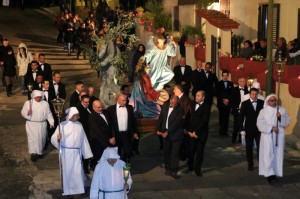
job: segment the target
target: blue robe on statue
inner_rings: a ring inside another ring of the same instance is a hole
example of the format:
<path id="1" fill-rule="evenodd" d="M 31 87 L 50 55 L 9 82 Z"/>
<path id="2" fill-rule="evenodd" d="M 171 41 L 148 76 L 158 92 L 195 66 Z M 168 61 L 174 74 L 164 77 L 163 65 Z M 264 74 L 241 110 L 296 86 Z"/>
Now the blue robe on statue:
<path id="1" fill-rule="evenodd" d="M 152 85 L 155 90 L 161 90 L 165 84 L 166 84 L 173 79 L 174 74 L 167 61 L 168 60 L 168 56 L 172 57 L 176 56 L 177 52 L 177 45 L 176 47 L 170 44 L 166 44 L 166 48 L 164 49 L 159 49 L 154 43 L 152 38 L 149 39 L 147 46 L 147 51 L 144 57 L 145 57 L 146 62 L 151 66 L 151 71 L 149 75 L 150 75 Z"/>
<path id="2" fill-rule="evenodd" d="M 134 108 L 134 112 L 137 114 L 141 113 L 144 119 L 145 118 L 158 118 L 160 111 L 160 106 L 153 102 L 146 99 L 143 89 L 142 89 L 140 84 L 140 80 L 136 80 L 131 94 L 130 103 Z"/>

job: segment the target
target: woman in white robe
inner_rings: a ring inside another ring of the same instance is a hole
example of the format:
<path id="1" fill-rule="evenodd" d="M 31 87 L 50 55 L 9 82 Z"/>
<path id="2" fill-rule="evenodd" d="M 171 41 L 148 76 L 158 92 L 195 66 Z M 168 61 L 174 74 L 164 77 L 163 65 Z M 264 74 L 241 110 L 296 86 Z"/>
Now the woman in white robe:
<path id="1" fill-rule="evenodd" d="M 131 187 L 132 183 L 132 179 L 130 174 L 126 185 L 124 178 L 123 169 L 124 165 L 125 167 L 125 162 L 123 162 L 118 154 L 118 147 L 110 148 L 109 147 L 105 149 L 101 158 L 95 169 L 93 178 L 90 191 L 90 199 L 120 199 L 127 198 L 127 194 Z M 116 162 L 112 165 L 108 162 L 113 158 Z M 123 192 L 126 188 L 126 193 Z M 125 193 L 125 198 L 124 196 Z"/>
<path id="2" fill-rule="evenodd" d="M 36 161 L 38 159 L 37 156 L 43 154 L 43 149 L 46 142 L 47 132 L 47 124 L 46 120 L 48 120 L 50 127 L 54 127 L 54 120 L 51 112 L 49 106 L 48 102 L 42 100 L 43 95 L 43 91 L 34 90 L 32 93 L 32 99 L 25 102 L 21 111 L 22 116 L 26 119 L 26 130 L 28 141 L 29 154 L 31 154 L 32 161 Z"/>
<path id="3" fill-rule="evenodd" d="M 85 193 L 84 185 L 84 173 L 82 163 L 82 155 L 85 160 L 93 156 L 87 138 L 81 123 L 77 121 L 79 118 L 79 113 L 76 107 L 71 107 L 67 116 L 67 120 L 60 124 L 60 134 L 59 131 L 59 125 L 51 138 L 51 142 L 55 147 L 59 149 L 63 178 L 63 195 L 72 195 L 81 194 Z M 60 144 L 59 146 L 58 140 L 60 140 Z"/>
<path id="4" fill-rule="evenodd" d="M 284 127 L 288 125 L 290 121 L 290 117 L 286 113 L 285 109 L 280 106 L 277 113 L 278 104 L 277 96 L 274 94 L 270 94 L 266 99 L 264 104 L 264 108 L 260 112 L 257 121 L 257 126 L 261 134 L 260 142 L 259 161 L 259 175 L 262 175 L 267 178 L 268 181 L 271 185 L 276 184 L 277 181 L 276 176 L 283 177 L 283 161 L 284 157 L 285 137 Z M 278 136 L 278 146 L 276 146 L 276 131 Z M 278 119 L 278 128 L 276 128 Z"/>

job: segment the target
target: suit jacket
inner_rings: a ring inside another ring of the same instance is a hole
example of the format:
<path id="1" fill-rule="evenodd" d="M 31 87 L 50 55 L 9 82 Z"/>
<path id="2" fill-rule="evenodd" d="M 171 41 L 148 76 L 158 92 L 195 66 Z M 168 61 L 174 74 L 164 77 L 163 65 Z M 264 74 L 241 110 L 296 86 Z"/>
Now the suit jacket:
<path id="1" fill-rule="evenodd" d="M 208 136 L 209 128 L 210 109 L 210 106 L 204 102 L 195 110 L 196 104 L 195 102 L 192 102 L 191 108 L 192 106 L 191 115 L 187 128 L 186 129 L 186 130 L 191 132 L 195 132 L 198 137 L 198 139 L 204 139 L 206 140 Z"/>
<path id="2" fill-rule="evenodd" d="M 66 99 L 66 94 L 65 85 L 61 82 L 59 82 L 58 85 L 58 94 L 60 98 L 65 99 Z M 50 90 L 54 91 L 55 94 L 54 84 L 53 81 L 50 81 L 50 83 L 49 90 Z M 56 93 L 55 96 L 56 97 L 57 97 Z"/>
<path id="3" fill-rule="evenodd" d="M 25 75 L 25 86 L 27 89 L 27 86 L 30 82 L 32 85 L 35 81 L 34 77 L 33 76 L 33 72 L 30 68 L 30 71 L 29 69 Z M 37 69 L 35 72 L 36 72 L 36 75 L 41 73 L 41 71 Z"/>
<path id="4" fill-rule="evenodd" d="M 56 98 L 55 93 L 53 90 L 49 89 L 48 90 L 48 99 L 46 99 L 45 94 L 43 100 L 47 101 L 49 105 L 51 112 L 54 118 L 56 118 L 56 114 L 52 103 L 52 100 Z"/>
<path id="5" fill-rule="evenodd" d="M 44 80 L 48 80 L 51 81 L 52 79 L 52 72 L 51 65 L 47 63 L 43 63 L 45 64 L 41 64 L 38 66 L 39 70 L 43 72 L 42 73 L 44 78 Z M 44 65 L 44 70 L 42 70 L 42 69 L 42 65 Z"/>
<path id="6" fill-rule="evenodd" d="M 104 114 L 106 119 L 108 123 L 104 120 L 100 114 L 93 111 L 92 112 L 89 116 L 88 118 L 88 122 L 89 130 L 90 140 L 93 146 L 100 145 L 104 150 L 109 144 L 109 139 L 113 137 L 114 133 L 114 130 L 112 121 L 107 111 L 105 110 L 103 110 L 103 114 Z"/>
<path id="7" fill-rule="evenodd" d="M 80 94 L 76 92 L 76 91 L 74 91 L 70 98 L 70 107 L 75 106 L 80 102 L 79 95 Z"/>
<path id="8" fill-rule="evenodd" d="M 234 115 L 238 115 L 240 108 L 241 98 L 239 86 L 237 86 L 233 88 L 231 93 L 230 95 L 230 99 L 231 113 Z M 248 94 L 249 92 L 246 86 L 244 89 L 244 94 Z"/>
<path id="9" fill-rule="evenodd" d="M 210 104 L 212 101 L 213 97 L 215 94 L 215 85 L 217 84 L 218 80 L 218 79 L 215 74 L 209 71 L 208 73 L 208 77 L 207 77 L 205 72 L 202 73 L 201 83 L 203 87 L 203 89 L 206 93 L 205 101 L 206 101 Z"/>
<path id="10" fill-rule="evenodd" d="M 201 69 L 199 72 L 196 68 L 194 71 L 193 69 L 191 76 L 192 76 L 191 81 L 193 87 L 192 90 L 192 95 L 195 96 L 197 91 L 202 90 L 204 90 L 202 83 L 202 80 L 205 74 L 204 75 L 204 70 Z"/>
<path id="11" fill-rule="evenodd" d="M 133 134 L 138 133 L 137 126 L 137 121 L 135 117 L 133 108 L 131 105 L 127 105 L 125 106 L 127 110 L 128 116 L 127 130 L 129 138 L 130 139 L 132 140 Z M 119 139 L 120 137 L 118 122 L 117 111 L 117 104 L 115 105 L 113 105 L 107 108 L 107 110 L 109 114 L 112 119 L 112 120 L 116 134 L 116 138 Z M 123 118 L 118 118 L 121 119 Z"/>
<path id="12" fill-rule="evenodd" d="M 229 101 L 231 93 L 231 92 L 234 86 L 232 82 L 231 81 L 227 81 L 227 86 L 225 89 L 224 81 L 222 80 L 218 82 L 217 81 L 216 88 L 217 104 L 218 107 L 223 107 L 225 106 L 223 102 L 223 99 L 228 99 Z"/>
<path id="13" fill-rule="evenodd" d="M 79 119 L 78 121 L 81 123 L 88 138 L 90 138 L 89 132 L 88 119 L 90 115 L 90 114 L 86 108 L 85 108 L 81 103 L 76 106 L 76 107 L 79 113 L 80 118 Z"/>
<path id="14" fill-rule="evenodd" d="M 42 83 L 40 83 L 40 84 L 35 81 L 33 83 L 33 90 L 42 90 Z"/>
<path id="15" fill-rule="evenodd" d="M 184 73 L 183 75 L 181 71 L 181 67 L 182 66 L 179 65 L 175 66 L 173 72 L 174 70 L 174 79 L 176 84 L 181 84 L 182 81 L 184 81 L 187 83 L 184 85 L 183 86 L 185 90 L 189 90 L 191 86 L 191 79 L 192 71 L 191 66 L 187 65 L 185 65 L 185 68 Z"/>
<path id="16" fill-rule="evenodd" d="M 246 132 L 246 135 L 252 135 L 254 136 L 260 133 L 258 129 L 256 124 L 258 115 L 261 109 L 263 109 L 264 103 L 264 101 L 259 99 L 257 99 L 257 102 L 256 109 L 255 111 L 252 103 L 250 99 L 249 99 L 243 102 L 242 102 L 242 103 L 239 116 L 240 120 L 240 130 Z"/>
<path id="17" fill-rule="evenodd" d="M 184 111 L 183 107 L 178 104 L 173 110 L 169 116 L 169 118 L 168 118 L 168 114 L 170 103 L 168 102 L 163 105 L 157 122 L 156 131 L 165 132 L 166 132 L 166 129 L 168 133 L 167 139 L 169 139 L 173 141 L 178 141 L 182 139 L 183 139 L 184 134 L 183 127 L 183 121 Z M 167 118 L 168 120 L 168 128 L 167 130 L 166 128 L 166 124 Z"/>

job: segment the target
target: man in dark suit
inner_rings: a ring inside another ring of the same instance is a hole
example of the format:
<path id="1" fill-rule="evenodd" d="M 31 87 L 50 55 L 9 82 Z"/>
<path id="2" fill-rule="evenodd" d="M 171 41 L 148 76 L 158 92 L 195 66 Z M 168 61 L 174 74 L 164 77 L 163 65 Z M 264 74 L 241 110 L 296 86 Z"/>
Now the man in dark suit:
<path id="1" fill-rule="evenodd" d="M 190 170 L 194 170 L 197 176 L 202 176 L 201 168 L 202 166 L 204 151 L 205 145 L 208 137 L 209 129 L 210 107 L 205 101 L 205 91 L 198 91 L 196 94 L 195 100 L 192 104 L 191 116 L 190 120 L 186 129 L 188 133 L 189 137 L 189 144 L 188 165 Z"/>
<path id="2" fill-rule="evenodd" d="M 183 127 L 184 129 L 187 125 L 188 124 L 191 110 L 191 101 L 189 97 L 185 94 L 183 89 L 181 85 L 175 85 L 173 91 L 175 96 L 176 96 L 179 98 L 178 103 L 183 109 L 184 110 L 183 121 Z M 188 155 L 188 148 L 189 146 L 188 139 L 187 135 L 184 135 L 180 152 L 180 158 L 183 162 L 184 161 L 187 159 Z"/>
<path id="3" fill-rule="evenodd" d="M 81 100 L 80 102 L 76 107 L 79 113 L 80 118 L 78 120 L 82 125 L 88 140 L 91 145 L 89 132 L 88 119 L 91 113 L 91 109 L 90 111 L 89 106 L 90 99 L 88 95 L 83 95 L 81 96 Z M 88 174 L 89 172 L 88 167 L 89 163 L 89 159 L 84 159 L 83 157 L 83 168 L 85 173 Z"/>
<path id="4" fill-rule="evenodd" d="M 200 79 L 202 80 L 201 83 L 203 87 L 203 91 L 205 91 L 205 102 L 210 106 L 212 106 L 213 100 L 213 98 L 215 94 L 215 86 L 218 81 L 218 79 L 216 76 L 211 62 L 207 62 L 205 65 L 204 73 L 202 73 L 203 75 L 204 76 Z"/>
<path id="5" fill-rule="evenodd" d="M 91 161 L 91 168 L 94 170 L 97 163 L 100 159 L 104 150 L 110 145 L 115 145 L 114 131 L 113 124 L 113 123 L 107 111 L 103 109 L 103 105 L 102 104 L 99 100 L 95 100 L 93 103 L 93 110 L 88 119 L 89 132 L 90 136 L 90 144 L 92 152 L 94 156 L 92 160 Z"/>
<path id="6" fill-rule="evenodd" d="M 248 165 L 248 170 L 252 172 L 254 164 L 253 161 L 253 148 L 254 140 L 255 140 L 257 148 L 257 158 L 259 154 L 259 150 L 260 138 L 261 133 L 258 129 L 256 124 L 258 115 L 261 109 L 263 109 L 264 103 L 264 101 L 257 98 L 258 96 L 258 89 L 254 88 L 252 88 L 251 87 L 249 97 L 250 95 L 250 99 L 246 100 L 247 101 L 242 102 L 240 112 L 240 131 L 245 131 L 246 135 L 246 153 Z"/>
<path id="7" fill-rule="evenodd" d="M 34 60 L 34 61 L 31 62 L 28 66 L 27 72 L 25 76 L 25 87 L 29 86 L 28 85 L 28 84 L 32 84 L 33 85 L 36 79 L 38 73 L 39 75 L 41 72 L 38 68 L 38 62 Z"/>
<path id="8" fill-rule="evenodd" d="M 191 86 L 191 79 L 192 71 L 191 66 L 187 65 L 186 66 L 186 62 L 185 57 L 181 57 L 179 63 L 179 65 L 175 66 L 173 72 L 174 70 L 174 77 L 175 83 L 181 85 L 183 88 L 184 92 L 187 96 L 189 95 L 189 91 Z"/>
<path id="9" fill-rule="evenodd" d="M 65 99 L 66 99 L 66 93 L 65 86 L 61 81 L 61 77 L 60 72 L 56 71 L 53 74 L 53 81 L 50 81 L 50 83 L 49 90 L 53 90 L 55 94 L 55 97 L 59 96 L 60 98 Z"/>
<path id="10" fill-rule="evenodd" d="M 202 62 L 198 60 L 197 62 L 196 60 L 196 68 L 197 69 L 193 70 L 191 77 L 192 75 L 191 82 L 193 87 L 192 90 L 192 94 L 195 98 L 197 91 L 202 90 L 203 90 L 203 87 L 202 82 L 201 82 L 205 74 L 204 75 L 204 70 L 200 69 L 202 68 Z"/>
<path id="11" fill-rule="evenodd" d="M 234 87 L 232 82 L 230 81 L 228 81 L 229 76 L 229 72 L 227 70 L 223 70 L 222 73 L 222 80 L 217 83 L 216 86 L 217 105 L 219 113 L 219 126 L 220 124 L 219 134 L 222 136 L 228 136 L 228 127 L 230 112 L 229 100 L 231 91 L 233 87 Z"/>
<path id="12" fill-rule="evenodd" d="M 131 157 L 133 146 L 132 147 L 133 141 L 133 139 L 139 139 L 139 137 L 137 129 L 137 122 L 134 113 L 133 107 L 130 105 L 126 105 L 127 97 L 123 94 L 119 94 L 116 105 L 112 105 L 107 109 L 112 119 L 115 130 L 115 133 L 116 143 L 118 147 L 118 152 L 120 156 L 123 161 L 129 162 Z"/>
<path id="13" fill-rule="evenodd" d="M 234 119 L 234 126 L 232 136 L 232 144 L 235 144 L 237 140 L 236 140 L 238 136 L 238 142 L 240 143 L 241 141 L 239 133 L 240 126 L 239 119 L 240 105 L 244 96 L 245 95 L 249 93 L 249 92 L 246 86 L 246 82 L 245 78 L 241 77 L 238 80 L 238 86 L 234 87 L 230 95 L 230 99 L 231 113 L 233 115 Z"/>
<path id="14" fill-rule="evenodd" d="M 89 106 L 90 110 L 92 110 L 92 105 L 95 100 L 100 100 L 98 98 L 94 96 L 94 88 L 93 87 L 89 87 L 87 91 L 88 91 L 88 96 L 90 97 L 90 101 Z"/>
<path id="15" fill-rule="evenodd" d="M 47 101 L 49 105 L 51 113 L 52 113 L 53 118 L 57 118 L 55 112 L 52 102 L 52 101 L 55 97 L 55 95 L 54 91 L 50 90 L 49 87 L 49 80 L 45 80 L 42 82 L 42 86 L 41 90 L 43 91 L 43 100 Z M 44 148 L 46 150 L 49 144 L 50 142 L 51 144 L 51 137 L 53 134 L 56 128 L 55 123 L 54 124 L 54 128 L 50 128 L 50 125 L 48 121 L 47 122 L 47 139 Z"/>
<path id="16" fill-rule="evenodd" d="M 38 59 L 39 63 L 39 70 L 42 71 L 42 72 L 44 79 L 48 80 L 52 80 L 52 72 L 51 65 L 47 63 L 45 63 L 45 55 L 44 53 L 40 53 L 38 57 L 39 61 Z"/>
<path id="17" fill-rule="evenodd" d="M 180 176 L 177 174 L 178 170 L 178 166 L 179 162 L 181 145 L 184 134 L 183 127 L 183 122 L 184 110 L 182 106 L 178 102 L 178 97 L 174 95 L 170 98 L 170 102 L 165 103 L 162 107 L 162 109 L 158 119 L 157 124 L 156 130 L 158 135 L 163 137 L 163 149 L 165 169 L 165 174 L 170 175 L 177 180 Z"/>
<path id="18" fill-rule="evenodd" d="M 42 90 L 42 84 L 44 79 L 43 78 L 43 74 L 42 73 L 38 73 L 36 76 L 35 81 L 33 83 L 33 90 Z"/>
<path id="19" fill-rule="evenodd" d="M 79 102 L 80 104 L 80 101 L 79 96 L 80 92 L 84 91 L 84 83 L 81 81 L 76 81 L 75 84 L 75 90 L 71 96 L 70 99 L 70 107 L 76 106 Z"/>

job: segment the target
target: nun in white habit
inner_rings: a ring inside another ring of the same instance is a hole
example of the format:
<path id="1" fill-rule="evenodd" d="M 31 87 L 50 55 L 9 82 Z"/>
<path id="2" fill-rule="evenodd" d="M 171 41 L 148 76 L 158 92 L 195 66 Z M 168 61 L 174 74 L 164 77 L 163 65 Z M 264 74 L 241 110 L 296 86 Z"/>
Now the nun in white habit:
<path id="1" fill-rule="evenodd" d="M 290 118 L 287 114 L 285 109 L 280 106 L 277 113 L 278 99 L 275 94 L 270 94 L 266 99 L 264 104 L 264 108 L 260 112 L 257 121 L 257 126 L 261 134 L 260 142 L 259 161 L 259 175 L 262 175 L 267 178 L 268 182 L 272 185 L 276 184 L 278 182 L 275 176 L 282 177 L 283 175 L 283 161 L 284 157 L 285 137 L 284 128 L 290 123 Z M 276 146 L 276 134 L 278 134 L 278 146 Z M 278 119 L 278 128 L 276 128 Z"/>
<path id="2" fill-rule="evenodd" d="M 123 167 L 125 166 L 125 162 L 121 160 L 118 154 L 118 147 L 107 147 L 104 151 L 102 156 L 95 169 L 93 178 L 90 191 L 90 199 L 127 199 L 127 194 L 131 187 L 132 183 L 132 179 L 130 173 L 127 183 L 125 183 L 123 171 Z M 125 189 L 126 193 L 123 193 Z"/>
<path id="3" fill-rule="evenodd" d="M 29 154 L 31 155 L 31 159 L 34 163 L 43 153 L 43 149 L 46 142 L 47 130 L 47 123 L 46 121 L 47 119 L 52 129 L 54 125 L 54 120 L 51 112 L 49 106 L 48 102 L 43 100 L 43 92 L 35 89 L 32 93 L 32 99 L 25 102 L 21 111 L 22 116 L 26 119 L 26 130 L 28 141 Z"/>
<path id="4" fill-rule="evenodd" d="M 51 138 L 51 142 L 55 147 L 59 149 L 63 178 L 63 195 L 74 195 L 81 194 L 85 193 L 84 185 L 84 173 L 82 163 L 82 155 L 85 160 L 93 156 L 87 138 L 81 123 L 77 121 L 79 118 L 79 113 L 76 107 L 71 107 L 69 110 L 66 121 L 62 122 L 60 126 L 60 134 L 59 131 L 59 125 Z M 58 140 L 60 140 L 60 150 L 59 145 Z"/>

